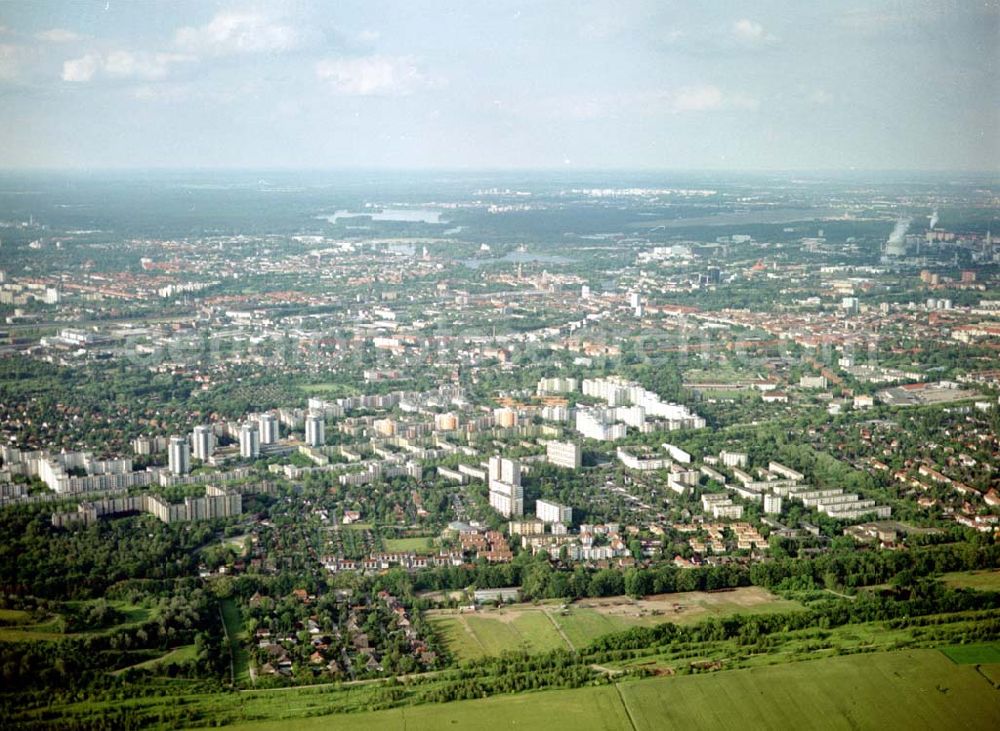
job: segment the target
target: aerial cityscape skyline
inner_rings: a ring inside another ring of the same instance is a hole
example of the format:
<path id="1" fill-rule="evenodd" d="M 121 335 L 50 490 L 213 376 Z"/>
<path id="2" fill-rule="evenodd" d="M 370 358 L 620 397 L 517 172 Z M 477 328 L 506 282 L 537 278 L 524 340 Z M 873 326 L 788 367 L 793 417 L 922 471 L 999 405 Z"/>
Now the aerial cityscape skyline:
<path id="1" fill-rule="evenodd" d="M 1000 708 L 1000 0 L 834 0 L 815 2 L 713 0 L 343 0 L 0 0 L 0 727 L 13 731 L 226 728 L 235 731 L 327 731 L 774 729 L 996 729 Z"/>

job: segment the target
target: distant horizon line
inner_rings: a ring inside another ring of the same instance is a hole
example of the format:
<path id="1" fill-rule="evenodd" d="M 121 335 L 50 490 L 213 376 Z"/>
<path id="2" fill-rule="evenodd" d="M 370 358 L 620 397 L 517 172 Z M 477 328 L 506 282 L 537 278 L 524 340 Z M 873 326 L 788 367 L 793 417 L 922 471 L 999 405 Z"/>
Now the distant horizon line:
<path id="1" fill-rule="evenodd" d="M 358 172 L 363 173 L 462 173 L 519 174 L 530 173 L 553 174 L 592 173 L 670 174 L 685 173 L 764 174 L 898 174 L 1000 176 L 1000 169 L 894 168 L 798 168 L 650 167 L 587 166 L 511 167 L 424 166 L 420 167 L 364 166 L 303 166 L 299 167 L 251 166 L 186 166 L 151 165 L 147 166 L 74 166 L 58 167 L 48 166 L 8 167 L 0 166 L 0 174 L 69 173 L 322 173 Z"/>

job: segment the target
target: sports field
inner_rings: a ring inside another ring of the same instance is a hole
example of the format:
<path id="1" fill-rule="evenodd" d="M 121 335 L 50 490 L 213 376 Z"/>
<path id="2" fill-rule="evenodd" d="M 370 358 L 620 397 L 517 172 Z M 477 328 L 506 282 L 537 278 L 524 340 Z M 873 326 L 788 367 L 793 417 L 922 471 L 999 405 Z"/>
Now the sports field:
<path id="1" fill-rule="evenodd" d="M 942 580 L 949 586 L 963 588 L 969 588 L 984 591 L 1000 591 L 1000 570 L 994 569 L 992 570 L 979 570 L 947 573 L 942 576 Z"/>
<path id="2" fill-rule="evenodd" d="M 994 729 L 1000 714 L 1000 694 L 971 666 L 957 666 L 934 649 L 837 657 L 761 668 L 625 682 L 616 685 L 491 697 L 487 699 L 295 720 L 295 729 L 320 730 L 482 728 L 550 729 L 554 727 L 580 729 L 634 729 L 640 731 L 673 728 L 745 729 L 749 728 L 886 729 Z M 261 731 L 288 728 L 288 721 L 268 721 L 230 727 Z"/>
<path id="3" fill-rule="evenodd" d="M 557 648 L 581 649 L 600 636 L 638 626 L 648 626 L 666 622 L 685 624 L 697 622 L 709 616 L 724 616 L 744 612 L 759 613 L 789 611 L 802 608 L 799 603 L 782 599 L 758 587 L 747 587 L 729 591 L 713 592 L 695 592 L 650 596 L 638 600 L 625 596 L 580 600 L 566 606 L 554 601 L 541 604 L 515 604 L 496 609 L 488 608 L 465 614 L 450 610 L 430 611 L 427 615 L 441 633 L 450 652 L 459 660 L 474 659 L 508 650 L 545 651 Z"/>
<path id="4" fill-rule="evenodd" d="M 421 554 L 427 554 L 434 553 L 436 549 L 433 544 L 433 539 L 429 537 L 413 537 L 407 538 L 383 539 L 384 549 L 387 552 L 411 552 Z"/>

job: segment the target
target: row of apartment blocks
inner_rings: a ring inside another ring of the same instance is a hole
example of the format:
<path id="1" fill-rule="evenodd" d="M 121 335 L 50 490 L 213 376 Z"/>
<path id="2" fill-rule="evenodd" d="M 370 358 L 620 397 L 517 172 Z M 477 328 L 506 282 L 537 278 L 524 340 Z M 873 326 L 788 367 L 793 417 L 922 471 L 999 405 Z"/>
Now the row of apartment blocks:
<path id="1" fill-rule="evenodd" d="M 422 479 L 422 467 L 417 461 L 409 461 L 404 464 L 400 464 L 388 461 L 374 461 L 368 463 L 363 470 L 340 475 L 338 479 L 341 485 L 357 486 L 400 477 L 408 477 L 418 480 Z"/>
<path id="2" fill-rule="evenodd" d="M 562 405 L 548 404 L 541 411 L 542 419 L 563 422 L 573 422 L 577 431 L 584 437 L 601 441 L 614 441 L 625 437 L 629 426 L 644 432 L 693 428 L 703 428 L 706 421 L 683 405 L 662 401 L 658 395 L 635 383 L 616 376 L 604 378 L 585 379 L 579 384 L 583 395 L 603 400 L 607 406 L 584 406 L 574 409 Z M 540 396 L 576 392 L 578 383 L 576 378 L 542 378 L 537 384 L 536 393 Z"/>
<path id="3" fill-rule="evenodd" d="M 772 460 L 766 470 L 758 470 L 762 479 L 757 479 L 746 471 L 734 466 L 731 470 L 739 484 L 726 484 L 727 488 L 746 500 L 762 502 L 765 514 L 781 514 L 784 497 L 802 502 L 805 507 L 813 508 L 835 519 L 853 520 L 873 514 L 882 520 L 891 516 L 891 507 L 883 505 L 878 505 L 875 500 L 865 499 L 854 493 L 845 493 L 843 489 L 837 488 L 819 490 L 800 483 L 805 477 L 803 473 Z"/>
<path id="4" fill-rule="evenodd" d="M 80 503 L 75 511 L 54 513 L 51 517 L 51 522 L 54 527 L 60 528 L 78 524 L 88 525 L 96 522 L 101 518 L 130 513 L 150 513 L 166 524 L 230 517 L 242 514 L 242 493 L 211 485 L 206 487 L 205 497 L 186 497 L 182 503 L 170 503 L 161 497 L 150 493 L 134 496 L 124 496 Z"/>
<path id="5" fill-rule="evenodd" d="M 156 477 L 156 471 L 133 472 L 131 458 L 96 460 L 90 452 L 75 452 L 63 451 L 56 453 L 40 450 L 23 451 L 9 446 L 0 446 L 0 456 L 3 460 L 4 466 L 0 476 L 0 481 L 8 482 L 16 475 L 39 479 L 55 492 L 62 494 L 78 492 L 124 489 L 149 485 Z M 70 474 L 82 470 L 86 475 Z"/>
<path id="6" fill-rule="evenodd" d="M 149 455 L 166 451 L 168 455 L 168 467 L 175 476 L 190 473 L 192 457 L 208 464 L 217 464 L 221 461 L 214 459 L 219 438 L 225 436 L 238 440 L 240 458 L 245 459 L 258 459 L 262 452 L 273 451 L 280 439 L 280 423 L 290 422 L 300 426 L 304 425 L 306 445 L 316 447 L 325 444 L 325 420 L 322 412 L 311 410 L 300 416 L 301 410 L 279 409 L 277 415 L 273 412 L 253 414 L 244 423 L 228 422 L 194 426 L 189 438 L 177 435 L 169 437 L 143 435 L 134 439 L 132 445 L 134 453 L 138 455 Z"/>
<path id="7" fill-rule="evenodd" d="M 117 491 L 153 485 L 164 487 L 212 482 L 227 482 L 244 479 L 250 475 L 250 468 L 239 468 L 221 473 L 207 473 L 192 475 L 176 475 L 162 468 L 153 467 L 137 471 L 132 470 L 132 460 L 128 458 L 101 460 L 94 459 L 91 453 L 62 451 L 54 454 L 43 450 L 23 451 L 5 446 L 0 448 L 0 455 L 5 463 L 0 475 L 0 482 L 9 482 L 14 475 L 38 478 L 57 494 L 71 494 L 91 492 Z M 86 472 L 82 477 L 71 473 L 79 470 Z"/>
<path id="8" fill-rule="evenodd" d="M 371 554 L 367 559 L 351 559 L 335 556 L 329 556 L 322 559 L 323 566 L 332 573 L 347 572 L 355 572 L 372 573 L 384 571 L 391 568 L 402 568 L 408 571 L 415 571 L 426 568 L 445 566 L 461 566 L 464 562 L 462 552 L 451 552 L 437 555 L 423 555 L 412 553 L 383 553 Z"/>
<path id="9" fill-rule="evenodd" d="M 699 484 L 701 472 L 685 463 L 690 461 L 690 455 L 676 447 L 666 444 L 664 446 L 673 457 L 663 456 L 650 450 L 643 451 L 639 448 L 633 447 L 628 449 L 620 447 L 617 451 L 617 457 L 625 467 L 639 471 L 647 471 L 668 470 L 667 486 L 676 493 L 683 495 L 691 488 Z M 681 461 L 674 461 L 677 457 Z"/>
<path id="10" fill-rule="evenodd" d="M 544 525 L 539 531 L 538 521 L 515 521 L 510 524 L 512 534 L 519 534 L 522 548 L 529 550 L 534 554 L 545 553 L 554 559 L 558 559 L 564 554 L 567 559 L 573 561 L 598 561 L 629 556 L 631 552 L 621 534 L 621 527 L 619 523 L 599 524 L 582 524 L 578 533 L 572 534 L 560 523 L 553 524 L 551 533 L 544 533 Z M 608 537 L 605 545 L 594 545 L 594 538 L 599 535 Z"/>

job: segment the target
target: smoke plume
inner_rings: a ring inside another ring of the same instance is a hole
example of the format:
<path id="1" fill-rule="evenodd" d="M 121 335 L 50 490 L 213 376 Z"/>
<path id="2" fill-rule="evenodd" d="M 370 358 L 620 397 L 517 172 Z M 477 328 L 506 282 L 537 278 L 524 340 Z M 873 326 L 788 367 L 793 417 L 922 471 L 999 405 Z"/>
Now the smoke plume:
<path id="1" fill-rule="evenodd" d="M 891 244 L 896 243 L 902 243 L 903 239 L 911 224 L 911 218 L 905 217 L 897 220 L 897 221 L 892 231 L 889 236 L 887 243 Z"/>

